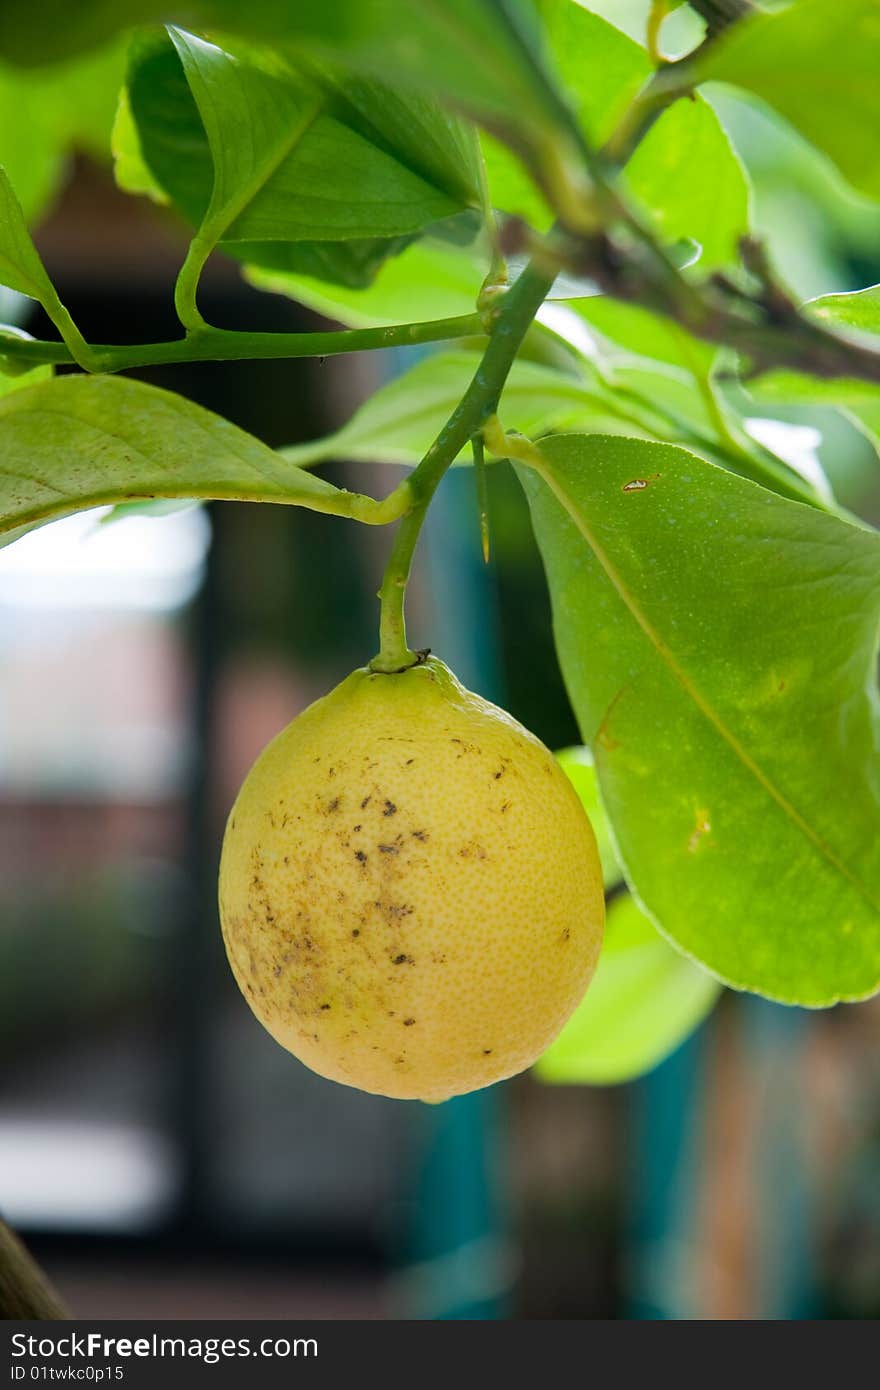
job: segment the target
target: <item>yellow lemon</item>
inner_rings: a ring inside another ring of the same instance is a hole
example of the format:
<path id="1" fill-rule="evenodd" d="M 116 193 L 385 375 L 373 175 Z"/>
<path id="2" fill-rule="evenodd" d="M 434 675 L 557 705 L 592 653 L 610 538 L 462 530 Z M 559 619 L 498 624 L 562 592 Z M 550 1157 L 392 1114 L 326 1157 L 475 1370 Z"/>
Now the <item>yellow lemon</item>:
<path id="1" fill-rule="evenodd" d="M 314 1071 L 343 1083 L 386 1096 L 440 1100 L 488 1085 L 527 1068 L 556 1036 L 583 995 L 597 962 L 604 917 L 602 874 L 592 828 L 570 783 L 546 747 L 505 712 L 463 688 L 444 664 L 432 658 L 393 676 L 359 669 L 293 721 L 260 755 L 241 788 L 226 827 L 220 873 L 220 910 L 227 951 L 234 975 L 258 1019 L 278 1041 Z"/>

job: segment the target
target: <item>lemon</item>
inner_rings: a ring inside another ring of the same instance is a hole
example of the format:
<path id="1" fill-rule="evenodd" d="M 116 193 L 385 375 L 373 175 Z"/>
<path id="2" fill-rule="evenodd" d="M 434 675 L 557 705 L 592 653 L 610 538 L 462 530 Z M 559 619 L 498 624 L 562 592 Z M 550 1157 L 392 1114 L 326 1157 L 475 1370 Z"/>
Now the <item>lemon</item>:
<path id="1" fill-rule="evenodd" d="M 441 661 L 431 658 L 393 676 L 359 669 L 293 721 L 260 755 L 241 788 L 227 823 L 220 870 L 220 909 L 226 948 L 234 975 L 258 1019 L 278 1042 L 316 1072 L 370 1093 L 434 1101 L 481 1088 L 529 1067 L 556 1036 L 583 995 L 597 963 L 604 917 L 602 875 L 593 830 L 570 783 L 546 747 L 502 710 L 464 689 Z"/>

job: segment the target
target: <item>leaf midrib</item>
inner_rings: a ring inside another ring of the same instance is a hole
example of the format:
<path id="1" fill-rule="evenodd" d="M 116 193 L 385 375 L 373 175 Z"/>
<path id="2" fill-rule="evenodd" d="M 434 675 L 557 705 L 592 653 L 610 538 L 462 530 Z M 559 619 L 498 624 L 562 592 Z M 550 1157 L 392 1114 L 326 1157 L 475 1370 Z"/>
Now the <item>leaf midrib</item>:
<path id="1" fill-rule="evenodd" d="M 641 608 L 608 554 L 593 533 L 585 516 L 557 481 L 551 468 L 542 469 L 532 464 L 534 469 L 572 520 L 591 549 L 620 598 L 658 655 L 685 693 L 766 793 L 810 842 L 828 864 L 846 879 L 874 912 L 880 914 L 880 904 L 871 895 L 868 889 L 810 824 L 751 756 L 680 664 Z"/>

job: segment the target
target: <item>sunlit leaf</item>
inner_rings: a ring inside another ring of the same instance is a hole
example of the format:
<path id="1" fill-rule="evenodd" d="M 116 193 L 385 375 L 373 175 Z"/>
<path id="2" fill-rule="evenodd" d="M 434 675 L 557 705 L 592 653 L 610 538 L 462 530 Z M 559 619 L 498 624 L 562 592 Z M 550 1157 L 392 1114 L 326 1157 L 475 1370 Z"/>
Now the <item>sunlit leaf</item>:
<path id="1" fill-rule="evenodd" d="M 673 447 L 634 440 L 569 435 L 543 440 L 544 472 L 521 469 L 553 599 L 555 636 L 566 684 L 585 739 L 594 753 L 605 805 L 630 885 L 664 932 L 726 982 L 789 1002 L 816 1005 L 869 995 L 880 985 L 880 774 L 876 667 L 880 588 L 880 535 L 776 495 Z"/>
<path id="2" fill-rule="evenodd" d="M 800 0 L 776 13 L 761 13 L 731 26 L 702 56 L 700 66 L 701 79 L 727 81 L 762 98 L 835 162 L 854 186 L 875 197 L 880 197 L 880 162 L 877 158 L 876 132 L 880 123 L 880 10 L 875 0 Z"/>
<path id="3" fill-rule="evenodd" d="M 622 880 L 622 871 L 615 849 L 607 817 L 601 803 L 594 761 L 588 748 L 582 747 L 572 747 L 559 751 L 556 755 L 558 761 L 571 781 L 591 822 L 596 838 L 603 870 L 603 878 L 606 889 L 615 888 Z"/>
<path id="4" fill-rule="evenodd" d="M 716 1002 L 721 988 L 715 979 L 665 941 L 631 897 L 625 895 L 609 907 L 605 938 L 596 974 L 584 998 L 562 1032 L 535 1066 L 538 1078 L 549 1083 L 607 1084 L 625 1082 L 649 1071 L 673 1051 L 699 1025 Z"/>

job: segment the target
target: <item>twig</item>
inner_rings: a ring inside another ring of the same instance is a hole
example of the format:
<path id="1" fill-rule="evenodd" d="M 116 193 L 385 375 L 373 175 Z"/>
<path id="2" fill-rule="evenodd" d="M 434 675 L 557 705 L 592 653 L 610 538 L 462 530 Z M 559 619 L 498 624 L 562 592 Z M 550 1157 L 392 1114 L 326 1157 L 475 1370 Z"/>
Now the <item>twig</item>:
<path id="1" fill-rule="evenodd" d="M 202 361 L 277 359 L 329 356 L 370 349 L 421 344 L 485 335 L 485 326 L 480 313 L 446 319 L 369 328 L 309 333 L 255 332 L 226 330 L 209 327 L 195 331 L 183 338 L 168 342 L 132 345 L 90 345 L 88 350 L 94 371 L 113 372 L 155 365 Z M 67 344 L 33 339 L 15 330 L 4 331 L 0 324 L 0 357 L 24 368 L 44 364 L 73 365 L 74 359 Z"/>
<path id="2" fill-rule="evenodd" d="M 0 1220 L 0 1320 L 67 1320 L 70 1315 L 44 1275 L 19 1240 L 5 1223 Z"/>
<path id="3" fill-rule="evenodd" d="M 690 0 L 691 7 L 707 21 L 707 34 L 712 35 L 719 33 L 733 23 L 757 12 L 756 6 L 749 0 Z"/>
<path id="4" fill-rule="evenodd" d="M 880 384 L 880 351 L 806 316 L 773 274 L 761 242 L 745 237 L 741 246 L 745 267 L 758 283 L 754 292 L 724 273 L 716 273 L 701 282 L 687 278 L 669 263 L 665 265 L 609 231 L 596 237 L 570 242 L 564 265 L 577 275 L 591 277 L 609 297 L 637 304 L 671 318 L 698 339 L 735 348 L 748 359 L 752 377 L 772 368 L 787 368 L 825 379 L 852 378 Z"/>

